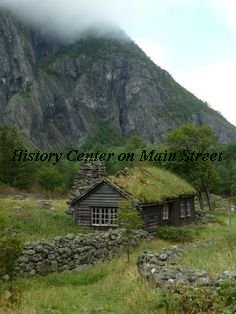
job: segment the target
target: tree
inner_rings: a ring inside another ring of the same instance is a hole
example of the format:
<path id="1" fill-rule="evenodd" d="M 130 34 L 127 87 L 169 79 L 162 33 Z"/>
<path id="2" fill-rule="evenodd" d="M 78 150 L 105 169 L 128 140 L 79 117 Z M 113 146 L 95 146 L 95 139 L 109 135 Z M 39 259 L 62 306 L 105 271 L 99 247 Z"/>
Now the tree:
<path id="1" fill-rule="evenodd" d="M 58 188 L 62 188 L 63 186 L 63 177 L 55 167 L 51 166 L 45 166 L 39 170 L 37 176 L 37 181 L 41 187 L 47 191 L 52 192 L 56 190 Z"/>
<path id="2" fill-rule="evenodd" d="M 224 156 L 223 161 L 217 164 L 216 165 L 216 169 L 219 174 L 220 178 L 219 183 L 217 187 L 217 193 L 222 194 L 226 196 L 229 196 L 236 195 L 236 163 L 235 159 L 236 151 L 236 143 L 229 143 L 231 144 L 226 144 L 221 147 L 220 149 L 224 151 Z"/>
<path id="3" fill-rule="evenodd" d="M 121 202 L 119 207 L 118 210 L 118 224 L 120 228 L 124 229 L 124 233 L 127 238 L 127 260 L 129 264 L 130 258 L 130 253 L 131 241 L 133 233 L 133 231 L 138 229 L 142 227 L 143 226 L 143 222 L 137 210 L 132 207 L 132 202 L 126 200 Z"/>
<path id="4" fill-rule="evenodd" d="M 192 161 L 190 160 L 186 161 L 181 158 L 173 162 L 167 163 L 166 166 L 170 169 L 186 179 L 188 182 L 194 186 L 198 193 L 199 201 L 201 209 L 203 209 L 203 205 L 202 194 L 205 194 L 209 209 L 212 210 L 209 191 L 212 185 L 216 182 L 218 177 L 216 170 L 214 166 L 214 162 L 207 160 L 198 159 L 198 161 Z M 210 128 L 206 125 L 198 127 L 190 124 L 187 124 L 170 132 L 167 138 L 167 142 L 171 152 L 175 152 L 178 157 L 182 155 L 183 150 L 188 150 L 197 152 L 202 153 L 209 152 L 212 146 L 212 145 L 216 144 L 216 140 Z"/>
<path id="5" fill-rule="evenodd" d="M 11 186 L 22 188 L 27 187 L 32 183 L 34 178 L 28 173 L 33 173 L 32 169 L 34 165 L 26 162 L 20 161 L 12 161 L 13 155 L 15 150 L 25 150 L 25 144 L 18 130 L 14 127 L 1 127 L 0 130 L 0 179 L 2 182 Z"/>

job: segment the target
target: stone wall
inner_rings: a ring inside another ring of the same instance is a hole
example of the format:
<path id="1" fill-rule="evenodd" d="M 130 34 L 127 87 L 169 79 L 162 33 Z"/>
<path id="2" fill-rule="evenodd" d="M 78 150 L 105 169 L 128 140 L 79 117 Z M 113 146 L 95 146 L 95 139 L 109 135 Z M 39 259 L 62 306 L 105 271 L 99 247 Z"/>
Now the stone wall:
<path id="1" fill-rule="evenodd" d="M 82 265 L 89 265 L 108 260 L 122 252 L 128 240 L 122 235 L 122 231 L 118 230 L 111 230 L 107 232 L 99 232 L 86 235 L 68 235 L 64 237 L 56 237 L 52 240 L 44 240 L 33 243 L 26 243 L 23 249 L 23 252 L 16 264 L 14 276 L 18 275 L 30 277 L 36 275 L 46 275 L 53 272 L 69 270 L 79 267 Z M 148 238 L 148 233 L 142 230 L 133 232 L 131 244 L 133 247 L 138 245 L 141 240 Z M 4 275 L 4 279 L 8 279 Z"/>
<path id="2" fill-rule="evenodd" d="M 206 245 L 208 246 L 218 240 L 207 240 L 199 243 L 184 245 L 179 245 L 164 249 L 158 252 L 144 252 L 138 259 L 137 264 L 139 273 L 156 287 L 168 287 L 174 284 L 182 284 L 193 287 L 200 286 L 215 286 L 219 285 L 221 281 L 226 280 L 236 280 L 236 272 L 225 271 L 224 273 L 219 275 L 215 278 L 210 277 L 207 271 L 198 269 L 186 269 L 178 267 L 178 263 L 179 259 L 186 249 L 191 248 L 196 248 L 199 246 Z"/>
<path id="3" fill-rule="evenodd" d="M 216 218 L 215 216 L 210 214 L 205 211 L 199 210 L 195 210 L 195 222 L 198 223 L 202 224 L 213 223 L 217 222 Z"/>

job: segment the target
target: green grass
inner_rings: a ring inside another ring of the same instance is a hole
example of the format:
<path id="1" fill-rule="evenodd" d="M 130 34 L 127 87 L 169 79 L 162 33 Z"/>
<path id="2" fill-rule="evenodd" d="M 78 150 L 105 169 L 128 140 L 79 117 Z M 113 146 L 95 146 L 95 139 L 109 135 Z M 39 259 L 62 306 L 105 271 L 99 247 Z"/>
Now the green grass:
<path id="1" fill-rule="evenodd" d="M 9 231 L 15 233 L 24 241 L 34 241 L 42 239 L 49 239 L 59 235 L 65 235 L 69 233 L 75 233 L 73 234 L 92 232 L 88 230 L 79 229 L 74 223 L 73 217 L 66 214 L 65 210 L 67 207 L 66 200 L 50 200 L 49 203 L 57 210 L 53 211 L 45 208 L 41 208 L 38 204 L 39 200 L 28 198 L 24 200 L 16 200 L 8 198 L 2 198 L 0 201 L 0 214 L 1 214 L 7 217 L 7 227 Z M 22 206 L 23 210 L 17 211 L 13 208 Z"/>
<path id="2" fill-rule="evenodd" d="M 79 271 L 73 271 L 62 273 L 55 273 L 45 277 L 37 277 L 29 279 L 18 279 L 10 283 L 2 284 L 3 288 L 13 285 L 22 292 L 22 304 L 0 309 L 0 314 L 65 314 L 90 313 L 139 314 L 166 313 L 157 309 L 160 301 L 160 291 L 153 289 L 149 283 L 138 274 L 136 262 L 139 255 L 144 251 L 157 251 L 172 244 L 154 237 L 152 241 L 144 242 L 132 252 L 130 264 L 127 263 L 125 254 L 105 263 L 83 268 Z M 63 213 L 66 206 L 65 200 L 52 200 L 48 201 L 57 209 L 57 218 L 53 217 L 50 211 L 37 207 L 37 199 L 15 200 L 7 199 L 0 199 L 0 210 L 11 216 L 9 227 L 18 229 L 25 240 L 32 240 L 79 231 L 73 224 L 73 219 Z M 182 265 L 207 269 L 212 273 L 220 270 L 233 269 L 235 262 L 235 249 L 234 242 L 226 239 L 229 232 L 226 223 L 227 216 L 221 214 L 217 216 L 220 223 L 192 226 L 197 235 L 196 240 L 218 237 L 224 238 L 218 247 L 206 248 L 189 251 L 182 259 Z M 22 212 L 16 213 L 11 207 L 20 206 L 25 208 Z M 233 219 L 233 226 L 236 226 L 236 215 Z"/>
<path id="3" fill-rule="evenodd" d="M 14 282 L 14 286 L 18 287 L 22 292 L 23 302 L 21 306 L 13 307 L 0 313 L 24 314 L 43 313 L 61 313 L 65 314 L 80 313 L 115 313 L 120 314 L 127 313 L 161 313 L 157 311 L 157 305 L 159 294 L 142 278 L 138 275 L 136 264 L 137 256 L 145 249 L 153 250 L 165 247 L 169 244 L 160 240 L 155 239 L 147 243 L 144 242 L 139 248 L 135 250 L 131 256 L 131 261 L 128 266 L 125 255 L 106 263 L 97 265 L 78 272 L 74 271 L 62 274 L 53 274 L 46 277 L 41 277 L 29 279 L 20 279 Z"/>
<path id="4" fill-rule="evenodd" d="M 180 265 L 187 268 L 193 268 L 202 269 L 208 271 L 210 275 L 215 276 L 226 271 L 236 271 L 236 263 L 235 265 L 236 257 L 236 231 L 230 235 L 213 244 L 196 248 L 194 249 L 190 249 L 186 251 L 181 259 Z"/>
<path id="5" fill-rule="evenodd" d="M 135 197 L 139 200 L 143 202 L 158 202 L 170 198 L 174 198 L 183 195 L 195 194 L 195 189 L 189 184 L 174 174 L 166 170 L 161 169 L 156 167 L 138 167 L 129 170 L 130 175 L 128 177 L 124 176 L 120 177 L 110 177 L 111 180 L 120 187 Z"/>

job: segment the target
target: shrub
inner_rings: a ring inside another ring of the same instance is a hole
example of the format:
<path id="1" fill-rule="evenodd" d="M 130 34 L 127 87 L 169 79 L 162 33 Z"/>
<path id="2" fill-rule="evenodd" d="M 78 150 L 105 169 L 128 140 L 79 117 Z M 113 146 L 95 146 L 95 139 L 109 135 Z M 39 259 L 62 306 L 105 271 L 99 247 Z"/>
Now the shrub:
<path id="1" fill-rule="evenodd" d="M 21 253 L 22 247 L 20 239 L 8 233 L 6 228 L 7 224 L 7 220 L 6 216 L 1 213 L 0 218 L 0 231 L 1 229 L 0 236 L 0 277 L 6 274 L 10 274 L 12 272 L 15 262 Z"/>
<path id="2" fill-rule="evenodd" d="M 19 256 L 21 252 L 22 249 L 21 242 L 18 238 L 10 236 L 6 236 L 0 240 L 0 276 L 2 276 L 6 274 L 10 274 L 12 272 L 15 262 Z"/>
<path id="3" fill-rule="evenodd" d="M 235 313 L 235 298 L 231 298 L 232 288 L 232 281 L 231 284 L 226 287 L 215 290 L 205 287 L 192 288 L 184 286 L 178 285 L 172 287 L 167 291 L 163 293 L 159 302 L 157 306 L 159 310 L 160 309 L 165 309 L 165 314 L 178 313 L 185 313 L 198 314 L 203 313 L 216 314 L 220 314 L 224 313 L 231 314 Z M 235 283 L 234 288 L 235 290 Z"/>
<path id="4" fill-rule="evenodd" d="M 197 235 L 197 231 L 193 229 L 184 227 L 183 228 L 170 226 L 165 226 L 167 227 L 162 227 L 158 230 L 157 235 L 159 238 L 170 241 L 171 242 L 178 242 L 182 243 L 187 242 L 192 242 L 195 238 Z"/>
<path id="5" fill-rule="evenodd" d="M 218 291 L 219 296 L 224 299 L 226 310 L 227 308 L 227 312 L 225 312 L 229 314 L 234 313 L 236 313 L 236 283 L 231 281 L 226 281 L 224 282 L 223 282 L 219 290 Z"/>
<path id="6" fill-rule="evenodd" d="M 63 177 L 59 172 L 57 169 L 52 166 L 45 166 L 38 171 L 37 177 L 37 181 L 40 186 L 41 187 L 47 191 L 51 191 L 50 192 L 54 191 L 58 189 L 60 190 L 63 186 Z"/>

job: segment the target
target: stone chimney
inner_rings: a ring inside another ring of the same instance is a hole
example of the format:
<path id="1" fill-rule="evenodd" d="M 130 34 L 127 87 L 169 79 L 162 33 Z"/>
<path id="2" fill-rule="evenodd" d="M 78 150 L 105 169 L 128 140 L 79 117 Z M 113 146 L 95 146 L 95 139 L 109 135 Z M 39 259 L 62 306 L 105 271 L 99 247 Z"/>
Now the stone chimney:
<path id="1" fill-rule="evenodd" d="M 85 192 L 88 189 L 97 182 L 98 182 L 103 178 L 107 176 L 106 168 L 104 162 L 98 161 L 85 161 L 81 163 L 81 164 L 79 172 L 76 174 L 73 185 L 71 191 L 71 195 L 69 201 L 68 200 L 69 207 L 67 212 L 71 214 L 73 213 L 73 211 L 70 205 L 74 198 Z"/>

